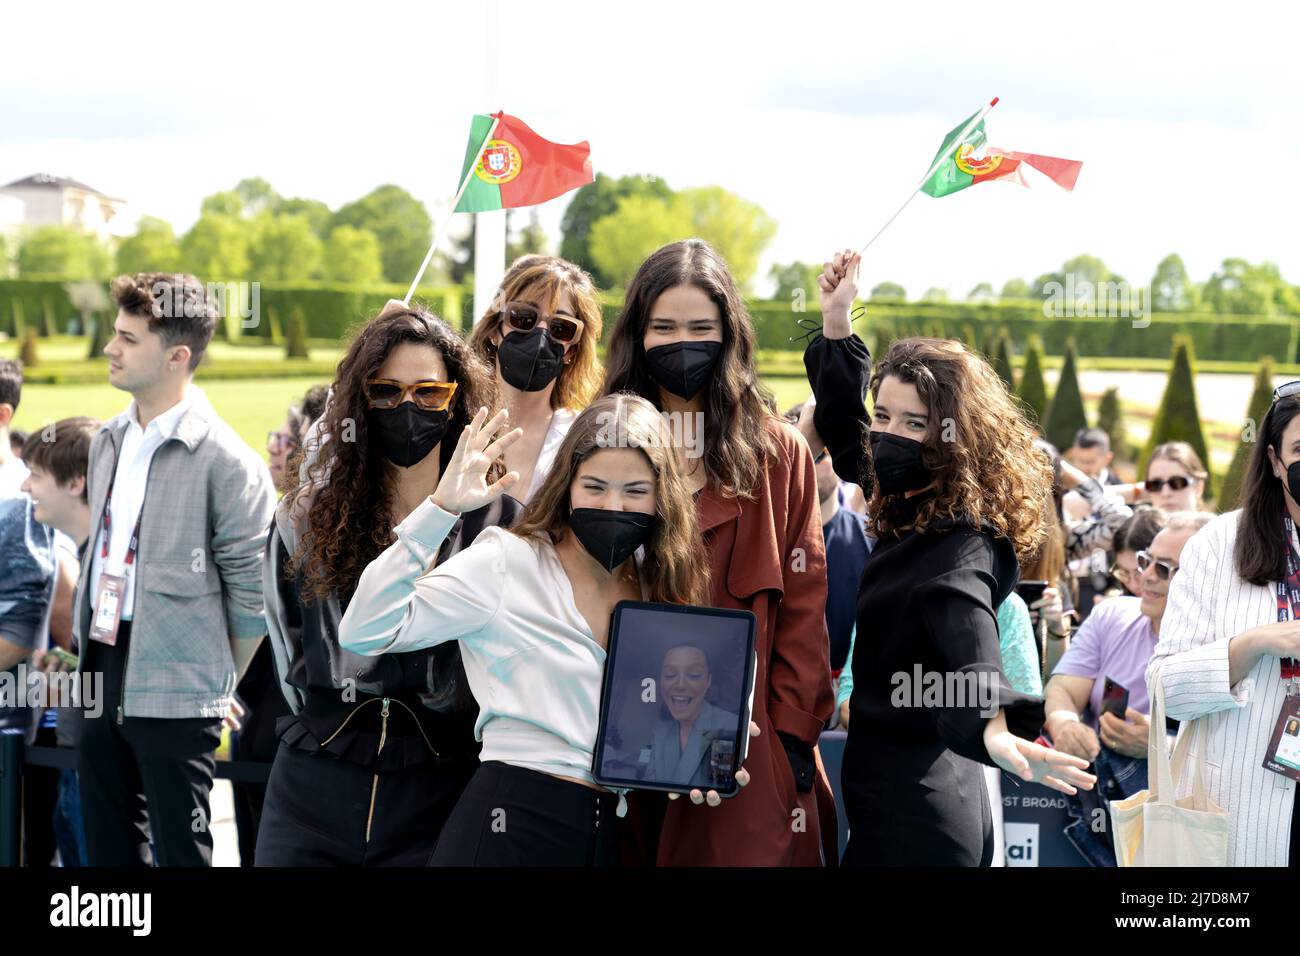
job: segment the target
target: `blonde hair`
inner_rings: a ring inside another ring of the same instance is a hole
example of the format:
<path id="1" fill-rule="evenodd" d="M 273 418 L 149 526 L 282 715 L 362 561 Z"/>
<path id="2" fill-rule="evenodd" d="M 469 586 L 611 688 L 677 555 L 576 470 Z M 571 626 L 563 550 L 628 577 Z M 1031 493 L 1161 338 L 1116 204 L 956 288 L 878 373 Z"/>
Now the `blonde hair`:
<path id="1" fill-rule="evenodd" d="M 526 539 L 544 532 L 555 545 L 568 533 L 568 520 L 571 512 L 570 487 L 582 461 L 605 448 L 635 448 L 645 456 L 655 474 L 655 510 L 658 520 L 646 547 L 642 573 L 651 601 L 685 604 L 707 604 L 709 593 L 709 568 L 699 534 L 694 500 L 684 478 L 671 432 L 660 413 L 649 401 L 629 393 L 615 393 L 598 399 L 574 420 L 545 480 L 510 531 Z"/>

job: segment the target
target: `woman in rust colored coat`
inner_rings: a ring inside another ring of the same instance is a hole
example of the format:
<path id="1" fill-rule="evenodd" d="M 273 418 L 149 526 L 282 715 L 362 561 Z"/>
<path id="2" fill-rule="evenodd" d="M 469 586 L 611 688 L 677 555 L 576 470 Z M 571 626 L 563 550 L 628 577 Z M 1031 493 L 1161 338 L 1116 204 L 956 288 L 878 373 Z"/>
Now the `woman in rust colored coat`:
<path id="1" fill-rule="evenodd" d="M 652 792 L 634 792 L 629 798 L 629 825 L 624 827 L 624 861 L 634 865 L 834 865 L 837 841 L 834 801 L 815 746 L 834 708 L 824 618 L 826 595 L 825 554 L 813 462 L 807 445 L 794 428 L 773 414 L 771 396 L 760 386 L 755 366 L 755 331 L 739 291 L 722 258 L 703 240 L 688 240 L 663 247 L 649 257 L 633 279 L 609 341 L 605 392 L 632 391 L 654 402 L 667 416 L 695 494 L 701 533 L 712 569 L 712 606 L 753 611 L 757 619 L 756 645 L 758 658 L 752 719 L 759 729 L 744 764 L 751 783 L 719 806 L 706 806 Z"/>

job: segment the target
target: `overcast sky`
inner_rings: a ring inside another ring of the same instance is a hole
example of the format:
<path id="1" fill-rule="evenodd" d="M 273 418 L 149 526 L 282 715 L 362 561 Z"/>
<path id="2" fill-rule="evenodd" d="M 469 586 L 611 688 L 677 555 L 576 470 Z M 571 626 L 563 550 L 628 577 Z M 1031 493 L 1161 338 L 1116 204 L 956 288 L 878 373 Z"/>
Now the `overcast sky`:
<path id="1" fill-rule="evenodd" d="M 1300 204 L 1291 168 L 1300 158 L 1295 6 L 1273 3 L 918 4 L 785 4 L 500 2 L 451 14 L 445 4 L 397 2 L 274 4 L 22 4 L 6 9 L 0 60 L 0 183 L 40 171 L 75 177 L 183 230 L 197 217 L 201 198 L 249 176 L 264 176 L 282 195 L 316 197 L 335 207 L 385 182 L 399 183 L 438 210 L 454 190 L 472 113 L 505 109 L 558 143 L 589 139 L 598 172 L 656 174 L 676 188 L 717 183 L 763 206 L 780 226 L 763 262 L 823 259 L 833 248 L 863 245 L 914 187 L 945 132 L 995 94 L 1002 99 L 986 121 L 991 145 L 1082 160 L 1084 169 L 1071 195 L 1040 179 L 1032 190 L 995 182 L 939 200 L 920 195 L 868 253 L 864 286 L 886 278 L 903 283 L 912 297 L 935 285 L 959 297 L 981 280 L 1031 279 L 1080 251 L 1096 254 L 1129 280 L 1146 282 L 1162 256 L 1178 250 L 1195 278 L 1204 279 L 1226 255 L 1278 262 L 1289 281 L 1300 282 Z M 566 197 L 540 210 L 555 241 Z"/>

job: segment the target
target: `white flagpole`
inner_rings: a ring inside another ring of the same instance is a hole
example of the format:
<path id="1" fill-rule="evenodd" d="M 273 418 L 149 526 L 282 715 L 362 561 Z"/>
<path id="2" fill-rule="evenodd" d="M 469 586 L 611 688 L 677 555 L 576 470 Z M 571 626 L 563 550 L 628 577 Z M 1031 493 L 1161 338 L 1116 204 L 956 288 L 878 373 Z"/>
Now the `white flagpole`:
<path id="1" fill-rule="evenodd" d="M 434 233 L 431 245 L 403 301 L 403 305 L 409 305 L 411 299 L 431 261 L 437 244 L 447 226 L 473 175 L 485 147 L 491 140 L 500 122 L 500 116 L 494 116 L 493 121 L 482 141 L 479 145 L 446 214 Z"/>
<path id="2" fill-rule="evenodd" d="M 903 204 L 884 224 L 858 252 L 860 257 L 902 212 L 938 168 L 947 158 L 946 153 L 941 153 L 934 161 L 929 169 L 909 195 Z M 956 139 L 959 144 L 971 132 L 998 101 L 999 97 L 995 97 L 982 108 L 960 132 Z"/>

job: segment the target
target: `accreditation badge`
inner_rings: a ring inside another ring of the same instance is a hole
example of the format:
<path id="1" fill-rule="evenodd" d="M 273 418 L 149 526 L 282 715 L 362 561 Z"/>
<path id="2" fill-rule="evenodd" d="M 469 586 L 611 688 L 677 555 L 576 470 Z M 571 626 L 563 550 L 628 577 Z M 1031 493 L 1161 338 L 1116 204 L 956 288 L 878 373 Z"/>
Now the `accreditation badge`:
<path id="1" fill-rule="evenodd" d="M 122 605 L 125 597 L 126 581 L 124 576 L 101 573 L 98 596 L 95 606 L 95 613 L 90 634 L 91 639 L 109 646 L 115 645 L 122 614 Z"/>

